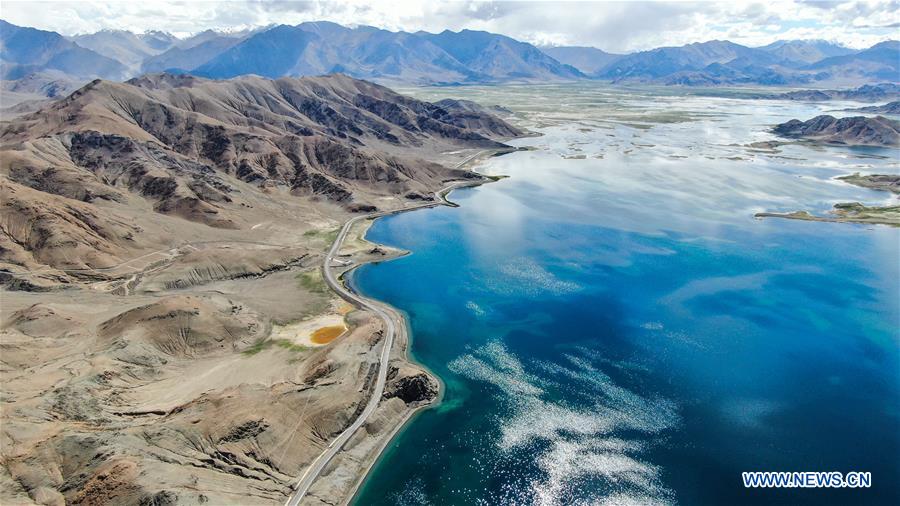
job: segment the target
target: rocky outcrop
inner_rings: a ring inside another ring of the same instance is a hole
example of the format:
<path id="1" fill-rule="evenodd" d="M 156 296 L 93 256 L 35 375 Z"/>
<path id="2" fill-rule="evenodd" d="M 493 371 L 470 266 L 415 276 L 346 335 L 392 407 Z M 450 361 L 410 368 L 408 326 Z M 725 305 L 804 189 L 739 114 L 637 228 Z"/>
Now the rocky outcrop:
<path id="1" fill-rule="evenodd" d="M 852 145 L 894 146 L 900 145 L 900 122 L 880 116 L 873 118 L 860 116 L 843 118 L 839 119 L 828 115 L 822 115 L 806 121 L 795 119 L 775 126 L 773 132 L 784 137 L 809 139 L 824 142 Z"/>
<path id="2" fill-rule="evenodd" d="M 403 376 L 396 379 L 386 386 L 383 396 L 384 399 L 399 398 L 409 405 L 427 404 L 436 398 L 439 392 L 439 386 L 433 378 L 424 372 L 422 372 L 409 376 Z"/>

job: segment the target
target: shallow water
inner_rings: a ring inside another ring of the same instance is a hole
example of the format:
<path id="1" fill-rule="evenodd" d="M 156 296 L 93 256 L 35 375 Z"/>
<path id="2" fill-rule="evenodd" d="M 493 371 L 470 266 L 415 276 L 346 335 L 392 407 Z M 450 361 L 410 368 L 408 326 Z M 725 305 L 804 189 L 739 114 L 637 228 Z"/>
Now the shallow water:
<path id="1" fill-rule="evenodd" d="M 544 136 L 514 141 L 537 149 L 490 159 L 478 170 L 511 178 L 451 195 L 462 207 L 417 211 L 379 220 L 368 233 L 369 239 L 412 250 L 410 257 L 358 269 L 352 280 L 359 290 L 406 311 L 413 333 L 412 354 L 446 382 L 444 402 L 415 418 L 392 443 L 361 489 L 356 504 L 588 504 L 900 503 L 900 333 L 900 230 L 884 227 L 752 218 L 755 211 L 804 209 L 823 213 L 838 201 L 887 202 L 891 196 L 830 179 L 851 172 L 898 173 L 897 151 L 787 145 L 770 152 L 746 145 L 776 139 L 765 131 L 774 123 L 854 106 L 850 103 L 805 104 L 692 95 L 657 89 L 619 90 L 587 85 L 406 90 L 423 98 L 462 97 L 511 108 L 521 121 Z M 745 490 L 741 471 L 872 471 L 873 488 L 865 490 Z"/>

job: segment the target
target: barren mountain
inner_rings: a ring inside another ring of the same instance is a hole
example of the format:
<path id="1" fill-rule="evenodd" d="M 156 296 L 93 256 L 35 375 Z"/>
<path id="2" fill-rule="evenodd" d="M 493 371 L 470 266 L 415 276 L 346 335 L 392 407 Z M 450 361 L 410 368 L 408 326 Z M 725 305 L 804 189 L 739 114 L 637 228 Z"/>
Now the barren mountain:
<path id="1" fill-rule="evenodd" d="M 829 57 L 838 56 L 850 55 L 856 52 L 855 50 L 830 42 L 822 40 L 780 40 L 759 48 L 774 55 L 781 60 L 801 64 L 811 64 Z"/>
<path id="2" fill-rule="evenodd" d="M 17 26 L 0 19 L 0 75 L 4 79 L 15 80 L 32 73 L 44 70 L 55 70 L 63 72 L 75 78 L 89 78 L 98 77 L 118 79 L 126 74 L 126 67 L 120 62 L 78 45 L 53 32 Z"/>
<path id="3" fill-rule="evenodd" d="M 860 116 L 843 118 L 838 119 L 828 115 L 822 115 L 806 121 L 794 119 L 788 122 L 777 125 L 773 130 L 777 134 L 787 137 L 808 139 L 817 141 L 855 145 L 896 146 L 900 145 L 900 122 L 880 116 L 872 118 Z"/>
<path id="4" fill-rule="evenodd" d="M 456 147 L 495 148 L 503 145 L 485 136 L 510 137 L 521 133 L 504 121 L 482 112 L 457 112 L 399 95 L 383 87 L 338 75 L 316 78 L 268 80 L 249 76 L 232 81 L 212 81 L 186 76 L 157 73 L 122 83 L 95 81 L 39 111 L 4 124 L 0 130 L 3 154 L 2 170 L 12 197 L 3 204 L 11 207 L 26 191 L 17 185 L 87 204 L 98 203 L 114 208 L 138 197 L 150 203 L 153 211 L 220 228 L 241 228 L 247 225 L 240 210 L 247 205 L 244 183 L 259 191 L 281 191 L 324 199 L 351 209 L 378 207 L 378 195 L 424 195 L 436 190 L 445 180 L 473 176 L 413 157 L 425 153 L 434 153 Z M 109 232 L 95 239 L 99 256 L 69 255 L 67 248 L 83 248 L 87 242 L 65 226 L 54 230 L 60 241 L 34 243 L 28 249 L 46 265 L 73 267 L 77 262 L 98 268 L 122 258 L 112 253 L 118 248 L 128 249 L 140 240 Z M 78 227 L 90 226 L 70 205 L 55 210 Z M 19 246 L 28 242 L 22 231 L 9 229 L 6 238 Z M 46 213 L 35 210 L 34 220 L 46 218 Z"/>
<path id="5" fill-rule="evenodd" d="M 571 46 L 560 46 L 558 47 L 545 47 L 540 49 L 546 54 L 560 62 L 572 66 L 588 76 L 594 76 L 600 74 L 605 67 L 624 57 L 626 55 L 609 53 L 593 47 Z"/>
<path id="6" fill-rule="evenodd" d="M 96 80 L 37 111 L 0 123 L 0 281 L 4 289 L 0 315 L 0 382 L 4 404 L 0 426 L 0 504 L 283 504 L 293 485 L 315 457 L 356 418 L 369 399 L 384 332 L 382 320 L 339 299 L 322 281 L 322 258 L 341 225 L 360 210 L 396 210 L 434 201 L 433 193 L 451 180 L 478 181 L 483 177 L 453 165 L 483 150 L 509 149 L 499 141 L 522 132 L 476 104 L 431 104 L 400 95 L 386 88 L 344 76 L 267 80 L 256 76 L 217 82 L 183 75 L 154 74 L 121 83 Z M 426 373 L 405 360 L 405 334 L 395 336 L 384 400 L 334 463 L 334 469 L 310 490 L 309 502 L 347 499 L 361 470 L 402 420 L 436 395 L 437 385 Z M 366 221 L 354 228 L 339 255 L 343 268 L 397 253 L 362 240 Z"/>
<path id="7" fill-rule="evenodd" d="M 847 109 L 851 111 L 869 113 L 883 114 L 900 115 L 900 101 L 894 101 L 881 105 L 861 107 L 854 109 Z"/>
<path id="8" fill-rule="evenodd" d="M 765 96 L 761 98 L 807 101 L 850 100 L 865 102 L 875 102 L 887 100 L 895 100 L 900 98 L 900 85 L 892 83 L 878 83 L 880 84 L 866 85 L 851 89 L 799 90 Z"/>
<path id="9" fill-rule="evenodd" d="M 9 118 L 13 116 L 35 111 L 52 99 L 60 98 L 69 94 L 76 89 L 84 85 L 89 80 L 83 79 L 74 79 L 60 71 L 47 70 L 32 73 L 15 80 L 6 80 L 0 81 L 0 112 L 3 118 Z"/>
<path id="10" fill-rule="evenodd" d="M 69 38 L 78 45 L 124 64 L 133 70 L 139 69 L 143 61 L 149 57 L 156 55 L 170 48 L 178 39 L 171 35 L 163 32 L 150 32 L 142 34 L 137 34 L 123 30 L 111 30 L 107 29 L 90 34 L 75 35 Z"/>

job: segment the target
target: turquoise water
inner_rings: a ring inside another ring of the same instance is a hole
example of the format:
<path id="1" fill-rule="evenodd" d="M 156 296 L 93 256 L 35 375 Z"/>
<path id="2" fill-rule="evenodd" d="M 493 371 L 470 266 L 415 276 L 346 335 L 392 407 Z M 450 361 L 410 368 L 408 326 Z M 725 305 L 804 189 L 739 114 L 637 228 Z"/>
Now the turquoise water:
<path id="1" fill-rule="evenodd" d="M 790 117 L 806 118 L 837 105 L 792 104 L 585 87 L 460 88 L 419 92 L 429 99 L 444 93 L 504 105 L 517 111 L 520 122 L 544 135 L 514 142 L 534 149 L 488 160 L 478 170 L 510 178 L 451 194 L 460 207 L 416 211 L 377 221 L 367 237 L 413 251 L 408 257 L 359 269 L 351 281 L 362 292 L 395 305 L 408 315 L 413 335 L 412 355 L 445 381 L 444 402 L 416 417 L 390 445 L 356 497 L 356 504 L 900 504 L 900 230 L 883 227 L 752 218 L 757 211 L 806 209 L 822 212 L 838 201 L 886 202 L 888 194 L 851 186 L 830 179 L 851 172 L 898 172 L 897 151 L 788 145 L 771 152 L 748 143 L 773 139 L 766 127 Z M 864 490 L 747 490 L 742 487 L 741 471 L 871 471 L 874 487 Z"/>

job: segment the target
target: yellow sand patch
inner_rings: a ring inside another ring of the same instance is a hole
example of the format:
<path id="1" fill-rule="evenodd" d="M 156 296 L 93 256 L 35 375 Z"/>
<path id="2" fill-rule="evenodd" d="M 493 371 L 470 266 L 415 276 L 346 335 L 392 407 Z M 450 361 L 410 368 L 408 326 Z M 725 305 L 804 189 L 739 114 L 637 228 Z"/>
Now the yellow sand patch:
<path id="1" fill-rule="evenodd" d="M 313 343 L 320 344 L 326 344 L 330 342 L 341 335 L 346 331 L 346 327 L 343 325 L 337 325 L 335 326 L 329 326 L 320 328 L 313 332 L 310 339 Z"/>
<path id="2" fill-rule="evenodd" d="M 348 314 L 349 313 L 355 309 L 354 306 L 346 302 L 343 302 L 337 310 L 339 314 L 344 315 Z"/>

